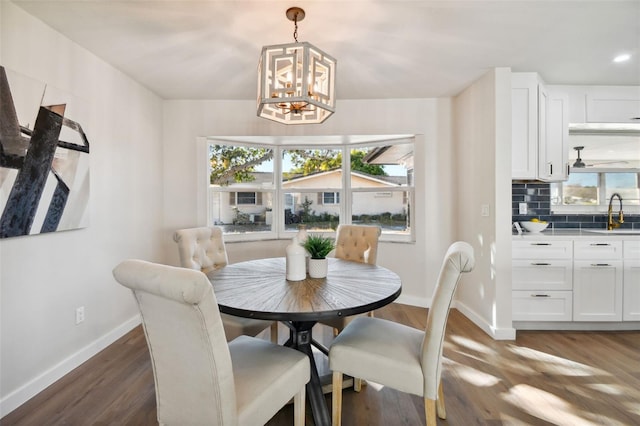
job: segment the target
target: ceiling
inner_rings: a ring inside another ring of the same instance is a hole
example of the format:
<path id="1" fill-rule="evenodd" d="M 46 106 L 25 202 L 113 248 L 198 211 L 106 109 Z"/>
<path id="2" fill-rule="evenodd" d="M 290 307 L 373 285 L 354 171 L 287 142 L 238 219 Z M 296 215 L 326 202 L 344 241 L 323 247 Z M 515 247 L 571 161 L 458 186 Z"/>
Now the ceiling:
<path id="1" fill-rule="evenodd" d="M 198 1 L 188 0 L 12 0 L 17 5 L 141 83 L 164 99 L 197 99 L 248 100 L 256 97 L 258 55 L 263 45 L 293 42 L 293 23 L 285 18 L 287 7 L 299 6 L 305 9 L 306 17 L 299 25 L 299 41 L 308 41 L 338 59 L 336 96 L 340 99 L 423 98 L 453 96 L 493 67 L 511 67 L 513 71 L 537 71 L 548 84 L 609 85 L 640 85 L 640 1 L 545 1 L 489 1 L 315 0 Z M 631 60 L 625 63 L 612 63 L 614 56 L 624 52 L 631 54 Z"/>

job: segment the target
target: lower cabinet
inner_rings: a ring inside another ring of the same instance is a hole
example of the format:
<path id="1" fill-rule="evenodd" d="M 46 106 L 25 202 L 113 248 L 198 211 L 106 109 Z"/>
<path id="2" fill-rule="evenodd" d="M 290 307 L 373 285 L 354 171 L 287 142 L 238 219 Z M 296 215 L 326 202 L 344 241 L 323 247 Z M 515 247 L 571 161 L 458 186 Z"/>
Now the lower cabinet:
<path id="1" fill-rule="evenodd" d="M 512 320 L 517 321 L 572 321 L 572 241 L 546 240 L 544 241 L 514 241 L 512 245 Z"/>
<path id="2" fill-rule="evenodd" d="M 573 321 L 622 321 L 623 281 L 623 241 L 606 241 L 599 239 L 597 240 L 574 240 L 574 298 Z"/>
<path id="3" fill-rule="evenodd" d="M 624 255 L 623 278 L 624 285 L 623 298 L 623 321 L 640 321 L 640 241 L 635 240 L 633 241 L 624 241 Z"/>
<path id="4" fill-rule="evenodd" d="M 512 321 L 545 322 L 618 322 L 627 321 L 640 322 L 640 240 L 586 239 L 563 240 L 551 238 L 543 240 L 514 239 L 512 246 Z"/>
<path id="5" fill-rule="evenodd" d="M 622 321 L 623 283 L 623 267 L 621 260 L 594 261 L 584 260 L 575 260 L 574 265 L 574 279 L 573 296 L 574 304 L 573 321 Z"/>
<path id="6" fill-rule="evenodd" d="M 573 291 L 512 291 L 512 304 L 513 314 L 512 319 L 515 321 L 572 321 L 572 305 Z"/>

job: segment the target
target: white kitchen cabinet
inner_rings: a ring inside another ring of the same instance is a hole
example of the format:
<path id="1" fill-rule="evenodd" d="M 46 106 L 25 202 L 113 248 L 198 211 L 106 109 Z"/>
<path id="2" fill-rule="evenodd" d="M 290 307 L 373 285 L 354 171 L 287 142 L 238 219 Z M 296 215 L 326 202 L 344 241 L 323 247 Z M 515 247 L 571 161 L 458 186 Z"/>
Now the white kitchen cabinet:
<path id="1" fill-rule="evenodd" d="M 567 95 L 559 91 L 550 94 L 547 90 L 544 83 L 536 73 L 512 73 L 512 179 L 534 179 L 546 181 L 558 181 L 567 179 L 568 149 L 568 125 L 569 103 Z"/>
<path id="2" fill-rule="evenodd" d="M 640 86 L 593 86 L 586 92 L 586 121 L 593 123 L 640 123 Z"/>
<path id="3" fill-rule="evenodd" d="M 538 88 L 541 83 L 536 73 L 512 73 L 512 179 L 535 179 L 537 175 L 538 137 Z"/>
<path id="4" fill-rule="evenodd" d="M 640 240 L 634 240 L 632 241 L 624 241 L 623 252 L 624 252 L 623 271 L 623 283 L 624 287 L 623 294 L 623 321 L 640 321 Z"/>
<path id="5" fill-rule="evenodd" d="M 623 276 L 622 241 L 609 241 L 595 240 L 589 241 L 582 240 L 574 242 L 573 301 L 573 321 L 622 321 L 623 301 Z"/>
<path id="6" fill-rule="evenodd" d="M 569 171 L 569 146 L 569 98 L 565 93 L 559 92 L 549 89 L 546 94 L 547 102 L 545 131 L 546 129 L 546 137 L 539 140 L 538 163 L 538 176 L 540 180 L 547 181 L 563 181 L 568 179 Z"/>
<path id="7" fill-rule="evenodd" d="M 640 120 L 633 120 L 633 117 L 640 117 L 640 86 L 595 86 L 573 85 L 547 85 L 547 89 L 567 94 L 569 98 L 569 123 L 630 123 L 640 122 Z"/>
<path id="8" fill-rule="evenodd" d="M 541 241 L 522 240 L 512 242 L 512 320 L 517 321 L 572 321 L 572 278 L 573 274 L 572 255 L 572 242 L 555 240 Z"/>

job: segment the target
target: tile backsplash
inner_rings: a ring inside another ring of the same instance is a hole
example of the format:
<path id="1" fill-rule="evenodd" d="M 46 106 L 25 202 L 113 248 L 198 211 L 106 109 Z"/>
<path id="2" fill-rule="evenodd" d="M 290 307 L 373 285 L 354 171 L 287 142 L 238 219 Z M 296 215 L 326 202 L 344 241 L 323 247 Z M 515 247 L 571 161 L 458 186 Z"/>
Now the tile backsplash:
<path id="1" fill-rule="evenodd" d="M 579 229 L 583 228 L 588 229 L 606 229 L 607 219 L 607 213 L 587 214 L 551 214 L 550 184 L 536 181 L 512 181 L 512 222 L 519 221 L 526 221 L 536 218 L 547 221 L 551 223 L 549 229 Z M 636 214 L 629 214 L 625 213 L 624 222 L 619 229 L 636 229 L 640 230 L 640 215 Z M 519 203 L 526 202 L 528 212 L 524 215 L 519 214 Z M 614 206 L 614 215 L 618 212 Z"/>

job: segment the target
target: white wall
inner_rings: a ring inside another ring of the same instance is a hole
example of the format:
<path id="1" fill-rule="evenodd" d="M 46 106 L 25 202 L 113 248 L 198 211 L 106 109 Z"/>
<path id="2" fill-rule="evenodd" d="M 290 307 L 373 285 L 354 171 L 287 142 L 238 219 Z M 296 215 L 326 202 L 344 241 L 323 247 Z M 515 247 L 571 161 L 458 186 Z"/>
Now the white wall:
<path id="1" fill-rule="evenodd" d="M 416 147 L 416 210 L 418 214 L 415 220 L 417 239 L 416 244 L 382 243 L 379 250 L 378 263 L 400 273 L 403 283 L 402 302 L 426 306 L 429 302 L 442 257 L 455 236 L 455 213 L 451 202 L 455 197 L 452 182 L 456 170 L 453 163 L 450 114 L 451 103 L 449 99 L 383 100 L 338 100 L 336 113 L 322 125 L 286 126 L 255 117 L 255 101 L 165 101 L 164 108 L 165 229 L 163 237 L 167 264 L 178 264 L 177 248 L 170 237 L 176 228 L 204 225 L 204 219 L 200 219 L 196 172 L 197 138 L 205 136 L 386 134 L 420 134 Z M 286 242 L 227 243 L 230 261 L 235 262 L 252 258 L 283 255 Z"/>
<path id="2" fill-rule="evenodd" d="M 137 310 L 130 292 L 116 284 L 111 275 L 112 268 L 121 260 L 130 257 L 161 261 L 162 247 L 160 237 L 162 218 L 162 101 L 140 85 L 32 17 L 11 3 L 2 1 L 0 5 L 0 63 L 8 69 L 58 88 L 86 101 L 88 122 L 82 123 L 90 142 L 91 176 L 90 226 L 84 229 L 0 240 L 0 418 L 137 324 Z M 85 306 L 86 318 L 84 323 L 75 326 L 75 307 Z"/>
<path id="3" fill-rule="evenodd" d="M 454 119 L 456 154 L 458 158 L 456 178 L 458 237 L 472 244 L 475 250 L 476 266 L 472 273 L 463 277 L 457 295 L 457 307 L 492 336 L 503 339 L 513 339 L 516 335 L 511 323 L 511 143 L 511 73 L 509 69 L 499 68 L 489 72 L 458 95 L 454 101 Z M 481 215 L 483 205 L 488 207 L 488 216 Z"/>
<path id="4" fill-rule="evenodd" d="M 510 280 L 510 269 L 504 267 L 511 241 L 505 242 L 510 220 L 510 150 L 503 121 L 510 121 L 504 110 L 504 71 L 491 72 L 456 100 L 456 126 L 461 127 L 456 150 L 452 132 L 453 103 L 452 99 L 360 100 L 338 100 L 337 113 L 322 125 L 285 126 L 255 117 L 254 101 L 161 101 L 158 97 L 10 3 L 0 2 L 0 63 L 11 70 L 52 85 L 87 101 L 89 120 L 84 126 L 91 144 L 91 223 L 88 229 L 0 240 L 0 418 L 137 324 L 137 311 L 129 292 L 115 284 L 110 271 L 122 259 L 132 257 L 178 264 L 173 230 L 202 224 L 201 204 L 197 191 L 197 137 L 223 135 L 309 135 L 411 133 L 421 135 L 416 147 L 416 244 L 382 243 L 378 262 L 400 273 L 403 283 L 401 302 L 427 306 L 443 255 L 451 242 L 459 238 L 470 239 L 479 250 L 477 284 L 464 282 L 460 302 L 475 322 L 497 337 L 510 327 L 510 293 L 505 297 L 504 279 Z M 283 253 L 287 241 L 227 244 L 231 262 Z M 86 307 L 86 322 L 76 327 L 73 313 L 77 306 Z M 491 205 L 490 218 L 479 218 L 480 203 Z"/>

